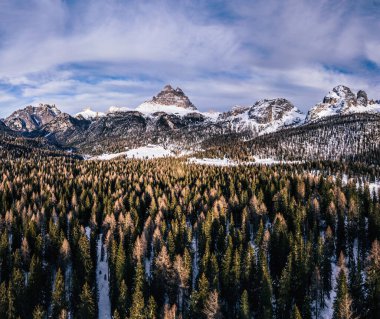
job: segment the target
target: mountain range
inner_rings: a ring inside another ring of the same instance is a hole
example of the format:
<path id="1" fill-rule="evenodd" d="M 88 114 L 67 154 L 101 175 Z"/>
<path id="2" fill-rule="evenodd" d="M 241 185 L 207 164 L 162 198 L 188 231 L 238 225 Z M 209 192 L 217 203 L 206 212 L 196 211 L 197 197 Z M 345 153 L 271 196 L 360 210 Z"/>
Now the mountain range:
<path id="1" fill-rule="evenodd" d="M 59 110 L 55 105 L 41 104 L 37 106 L 29 106 L 14 112 L 0 123 L 0 130 L 3 136 L 13 136 L 19 138 L 42 140 L 43 144 L 65 150 L 69 150 L 82 154 L 100 154 L 106 152 L 120 152 L 128 148 L 132 148 L 153 143 L 180 150 L 202 150 L 212 146 L 211 141 L 219 140 L 217 144 L 226 144 L 232 135 L 239 143 L 246 143 L 244 147 L 254 147 L 255 153 L 262 153 L 266 150 L 272 149 L 266 153 L 276 157 L 283 156 L 287 143 L 291 140 L 289 136 L 300 136 L 296 146 L 289 147 L 289 149 L 310 149 L 323 151 L 323 138 L 327 132 L 334 132 L 340 127 L 349 129 L 344 135 L 348 142 L 355 135 L 355 140 L 363 141 L 368 134 L 375 135 L 368 145 L 364 145 L 362 152 L 378 147 L 379 139 L 377 135 L 379 124 L 380 102 L 373 99 L 369 99 L 365 91 L 359 91 L 355 94 L 350 88 L 342 85 L 335 87 L 324 97 L 322 101 L 314 106 L 305 114 L 286 99 L 282 98 L 259 100 L 251 106 L 236 106 L 226 112 L 200 112 L 180 88 L 175 89 L 168 85 L 152 99 L 141 104 L 135 109 L 112 107 L 106 113 L 98 112 L 87 109 L 72 116 Z M 343 151 L 325 153 L 335 157 L 342 155 Z M 354 149 L 351 153 L 357 154 L 358 147 L 353 144 Z M 302 152 L 295 157 L 306 156 L 306 152 Z M 314 157 L 318 153 L 309 151 Z M 283 136 L 288 136 L 288 140 L 283 140 Z M 273 149 L 273 145 L 278 145 L 278 149 Z M 340 150 L 339 144 L 334 150 Z M 363 128 L 358 130 L 357 125 Z M 272 141 L 269 145 L 266 141 Z"/>

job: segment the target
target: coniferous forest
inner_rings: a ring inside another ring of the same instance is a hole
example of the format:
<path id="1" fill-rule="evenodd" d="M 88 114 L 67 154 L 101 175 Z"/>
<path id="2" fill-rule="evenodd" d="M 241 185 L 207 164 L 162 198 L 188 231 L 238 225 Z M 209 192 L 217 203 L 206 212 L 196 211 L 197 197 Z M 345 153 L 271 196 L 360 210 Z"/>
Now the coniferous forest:
<path id="1" fill-rule="evenodd" d="M 380 318 L 380 194 L 367 184 L 380 173 L 375 169 L 325 162 L 294 165 L 216 167 L 189 164 L 179 159 L 92 161 L 42 155 L 17 158 L 9 155 L 0 161 L 0 318 L 105 318 L 107 310 L 115 318 L 322 318 Z"/>

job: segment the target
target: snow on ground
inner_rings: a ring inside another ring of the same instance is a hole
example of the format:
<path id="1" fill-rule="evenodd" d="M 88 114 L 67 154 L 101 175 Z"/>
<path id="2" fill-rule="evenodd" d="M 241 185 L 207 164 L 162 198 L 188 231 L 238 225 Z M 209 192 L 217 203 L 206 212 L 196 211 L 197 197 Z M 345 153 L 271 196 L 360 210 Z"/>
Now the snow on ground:
<path id="1" fill-rule="evenodd" d="M 172 151 L 163 147 L 159 145 L 153 145 L 149 144 L 151 145 L 144 146 L 134 149 L 129 150 L 124 152 L 116 153 L 107 153 L 97 156 L 88 158 L 91 160 L 111 160 L 122 156 L 126 158 L 144 159 L 159 158 L 172 156 L 176 156 Z"/>
<path id="2" fill-rule="evenodd" d="M 254 157 L 255 161 L 236 161 L 226 158 L 189 158 L 188 162 L 194 164 L 208 165 L 215 166 L 228 166 L 249 165 L 265 165 L 288 164 L 297 164 L 301 162 L 297 161 L 282 161 L 276 160 L 272 158 L 262 158 Z"/>
<path id="3" fill-rule="evenodd" d="M 227 158 L 222 158 L 224 159 L 218 158 L 191 158 L 187 161 L 190 163 L 195 164 L 207 165 L 216 166 L 234 166 L 238 165 L 236 161 L 231 160 Z"/>
<path id="4" fill-rule="evenodd" d="M 91 228 L 88 226 L 86 226 L 85 229 L 85 233 L 88 240 L 90 240 L 91 232 Z"/>
<path id="5" fill-rule="evenodd" d="M 322 319 L 331 319 L 333 315 L 333 305 L 336 295 L 335 286 L 336 288 L 336 280 L 338 276 L 340 268 L 334 263 L 331 263 L 332 269 L 332 289 L 330 292 L 329 298 L 325 298 L 325 306 L 322 310 L 321 308 L 320 317 Z"/>
<path id="6" fill-rule="evenodd" d="M 97 277 L 97 285 L 99 297 L 98 308 L 98 319 L 111 319 L 111 308 L 109 292 L 109 272 L 108 263 L 107 250 L 104 246 L 102 240 L 103 235 L 100 234 L 97 245 L 97 265 L 96 269 Z"/>

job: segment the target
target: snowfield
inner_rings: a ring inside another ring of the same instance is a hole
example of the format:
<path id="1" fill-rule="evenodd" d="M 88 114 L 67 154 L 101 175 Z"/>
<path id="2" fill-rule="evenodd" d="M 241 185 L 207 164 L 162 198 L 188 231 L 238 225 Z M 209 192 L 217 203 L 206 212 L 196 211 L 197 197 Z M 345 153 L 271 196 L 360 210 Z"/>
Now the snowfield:
<path id="1" fill-rule="evenodd" d="M 111 160 L 120 157 L 128 158 L 143 159 L 161 158 L 164 157 L 175 156 L 174 152 L 159 145 L 153 145 L 149 144 L 151 145 L 144 146 L 134 149 L 129 150 L 124 152 L 116 153 L 107 153 L 97 156 L 88 158 L 86 159 L 93 160 Z"/>
<path id="2" fill-rule="evenodd" d="M 97 112 L 90 109 L 92 108 L 85 108 L 83 111 L 76 114 L 75 113 L 75 117 L 77 117 L 82 116 L 84 119 L 89 120 L 94 120 L 98 118 L 106 116 L 106 114 L 102 112 Z"/>
<path id="3" fill-rule="evenodd" d="M 298 161 L 282 161 L 276 160 L 272 158 L 264 158 L 254 157 L 255 161 L 236 161 L 226 158 L 190 158 L 187 163 L 204 165 L 219 166 L 228 166 L 249 165 L 265 165 L 288 164 L 294 164 L 301 163 Z"/>

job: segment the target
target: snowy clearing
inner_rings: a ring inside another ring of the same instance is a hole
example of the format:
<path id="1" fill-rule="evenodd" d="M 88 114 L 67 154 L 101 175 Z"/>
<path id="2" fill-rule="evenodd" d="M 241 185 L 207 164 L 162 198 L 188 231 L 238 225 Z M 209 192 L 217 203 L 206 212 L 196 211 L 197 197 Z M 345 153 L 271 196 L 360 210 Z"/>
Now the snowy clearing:
<path id="1" fill-rule="evenodd" d="M 148 145 L 144 146 L 138 148 L 129 150 L 124 152 L 116 153 L 106 153 L 98 156 L 87 158 L 90 160 L 111 160 L 120 157 L 140 159 L 147 159 L 167 157 L 176 155 L 170 150 L 163 147 L 159 145 Z"/>

